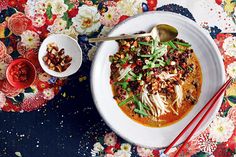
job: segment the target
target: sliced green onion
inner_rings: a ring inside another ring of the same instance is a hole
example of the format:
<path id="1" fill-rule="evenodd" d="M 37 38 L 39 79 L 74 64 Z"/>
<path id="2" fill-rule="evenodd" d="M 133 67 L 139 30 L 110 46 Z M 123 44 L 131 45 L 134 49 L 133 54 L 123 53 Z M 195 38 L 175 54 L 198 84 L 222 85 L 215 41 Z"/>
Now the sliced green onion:
<path id="1" fill-rule="evenodd" d="M 142 76 L 141 72 L 137 77 L 137 80 L 141 80 Z"/>
<path id="2" fill-rule="evenodd" d="M 148 42 L 137 42 L 141 45 L 150 46 L 152 46 L 152 43 Z"/>
<path id="3" fill-rule="evenodd" d="M 145 67 L 144 65 L 142 69 L 144 70 L 150 68 L 150 65 L 145 65 Z"/>
<path id="4" fill-rule="evenodd" d="M 168 42 L 167 42 L 170 47 L 176 49 L 177 49 L 176 45 L 171 41 L 170 41 Z"/>
<path id="5" fill-rule="evenodd" d="M 139 55 L 144 58 L 147 57 L 152 57 L 154 55 Z"/>
<path id="6" fill-rule="evenodd" d="M 128 82 L 117 82 L 118 85 L 121 85 L 123 89 L 127 89 L 128 85 Z"/>
<path id="7" fill-rule="evenodd" d="M 176 44 L 179 45 L 186 47 L 190 47 L 192 46 L 188 43 L 178 42 L 180 41 L 175 41 Z"/>
<path id="8" fill-rule="evenodd" d="M 137 76 L 134 72 L 130 71 L 129 73 L 135 78 L 137 78 Z"/>
<path id="9" fill-rule="evenodd" d="M 172 49 L 168 52 L 173 53 L 174 51 L 174 49 Z"/>
<path id="10" fill-rule="evenodd" d="M 144 104 L 142 103 L 143 108 L 147 110 L 150 110 L 150 108 Z"/>
<path id="11" fill-rule="evenodd" d="M 170 65 L 170 58 L 168 58 L 166 62 L 166 65 Z"/>
<path id="12" fill-rule="evenodd" d="M 193 68 L 189 66 L 188 65 L 188 69 L 189 71 L 193 71 Z"/>
<path id="13" fill-rule="evenodd" d="M 130 97 L 123 101 L 118 104 L 118 106 L 122 106 L 126 104 L 134 99 L 132 95 L 131 97 Z"/>
<path id="14" fill-rule="evenodd" d="M 134 109 L 134 113 L 135 112 L 139 114 L 144 116 L 148 116 L 148 114 L 143 111 L 136 109 Z"/>

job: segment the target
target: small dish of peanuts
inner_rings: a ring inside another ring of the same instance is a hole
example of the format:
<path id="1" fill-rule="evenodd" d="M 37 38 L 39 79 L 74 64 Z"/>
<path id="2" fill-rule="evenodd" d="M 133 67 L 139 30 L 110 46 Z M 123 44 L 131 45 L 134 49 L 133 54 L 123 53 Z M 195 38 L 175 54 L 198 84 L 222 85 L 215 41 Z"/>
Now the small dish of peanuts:
<path id="1" fill-rule="evenodd" d="M 48 36 L 43 42 L 40 47 L 38 57 L 40 64 L 45 72 L 46 72 L 50 75 L 57 77 L 66 77 L 71 75 L 77 72 L 80 67 L 82 63 L 82 51 L 76 40 L 72 38 L 69 36 L 62 34 L 55 34 Z"/>

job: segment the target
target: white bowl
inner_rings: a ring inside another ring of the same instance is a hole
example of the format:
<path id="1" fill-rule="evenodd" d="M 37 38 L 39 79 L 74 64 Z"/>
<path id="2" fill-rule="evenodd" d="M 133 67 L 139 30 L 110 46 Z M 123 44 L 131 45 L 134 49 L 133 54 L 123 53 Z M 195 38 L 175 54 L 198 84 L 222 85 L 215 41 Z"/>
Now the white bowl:
<path id="1" fill-rule="evenodd" d="M 82 51 L 79 45 L 76 40 L 69 36 L 62 34 L 51 34 L 53 35 L 49 35 L 43 42 L 40 47 L 38 55 L 39 62 L 44 71 L 50 75 L 57 77 L 66 77 L 71 75 L 77 72 L 80 67 L 82 63 Z M 71 65 L 63 72 L 57 72 L 50 69 L 49 68 L 45 63 L 43 60 L 43 58 L 47 53 L 46 49 L 48 44 L 53 42 L 57 44 L 59 48 L 60 49 L 64 48 L 65 50 L 65 55 L 70 55 L 68 56 L 72 57 Z"/>
<path id="2" fill-rule="evenodd" d="M 107 124 L 109 126 L 119 135 L 126 140 L 135 144 L 147 147 L 156 148 L 166 148 L 172 141 L 201 109 L 220 87 L 225 82 L 225 75 L 223 62 L 217 47 L 210 35 L 193 21 L 183 16 L 168 12 L 158 12 L 150 12 L 138 15 L 125 21 L 114 28 L 109 34 L 109 36 L 116 36 L 122 34 L 132 34 L 141 31 L 149 31 L 155 24 L 168 24 L 176 27 L 179 33 L 178 38 L 182 39 L 190 43 L 195 52 L 195 53 L 199 60 L 201 65 L 203 76 L 202 90 L 198 102 L 188 114 L 183 119 L 172 125 L 160 128 L 153 128 L 144 126 L 129 118 L 119 107 L 114 99 L 111 87 L 109 82 L 110 80 L 110 67 L 109 56 L 117 52 L 118 48 L 118 44 L 114 41 L 103 42 L 97 51 L 93 63 L 91 73 L 91 88 L 94 101 L 99 112 Z M 216 115 L 220 107 L 223 97 L 222 95 L 217 105 L 206 119 L 196 134 L 198 134 L 206 128 Z M 190 132 L 189 132 L 180 138 L 176 145 L 181 144 Z"/>

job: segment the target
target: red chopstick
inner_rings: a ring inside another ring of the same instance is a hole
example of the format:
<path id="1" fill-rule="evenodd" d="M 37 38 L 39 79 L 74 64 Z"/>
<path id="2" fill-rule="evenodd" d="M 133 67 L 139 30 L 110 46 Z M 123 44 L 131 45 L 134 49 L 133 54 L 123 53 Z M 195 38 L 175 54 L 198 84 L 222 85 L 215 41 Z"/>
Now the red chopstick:
<path id="1" fill-rule="evenodd" d="M 181 146 L 178 150 L 175 155 L 175 157 L 178 156 L 178 155 L 182 149 L 187 143 L 189 140 L 193 135 L 202 123 L 213 108 L 215 105 L 220 96 L 221 95 L 223 94 L 227 87 L 230 83 L 232 80 L 232 78 L 229 78 L 227 81 L 215 94 L 207 103 L 200 111 L 189 123 L 182 131 L 172 142 L 169 146 L 165 149 L 164 154 L 168 154 L 167 153 L 179 139 L 181 137 L 182 137 L 185 132 L 189 129 L 189 127 L 193 125 L 193 124 L 207 108 L 208 107 L 209 107 L 205 114 L 203 116 L 195 127 L 189 135 Z"/>

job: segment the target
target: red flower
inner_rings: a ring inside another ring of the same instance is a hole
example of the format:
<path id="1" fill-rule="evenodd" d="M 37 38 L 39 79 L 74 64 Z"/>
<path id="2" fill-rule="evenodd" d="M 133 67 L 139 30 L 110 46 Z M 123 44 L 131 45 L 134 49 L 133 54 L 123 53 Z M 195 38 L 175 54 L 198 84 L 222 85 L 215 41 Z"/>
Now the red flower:
<path id="1" fill-rule="evenodd" d="M 8 99 L 7 98 L 5 106 L 2 108 L 3 111 L 8 112 L 17 112 L 21 111 L 21 107 L 17 105 L 15 105 Z"/>
<path id="2" fill-rule="evenodd" d="M 159 150 L 153 150 L 153 152 L 152 152 L 154 156 L 155 157 L 159 157 L 160 155 Z"/>
<path id="3" fill-rule="evenodd" d="M 233 155 L 229 152 L 227 150 L 225 143 L 220 143 L 222 144 L 217 145 L 217 147 L 215 151 L 213 153 L 214 156 L 217 157 L 229 157 Z"/>
<path id="4" fill-rule="evenodd" d="M 22 92 L 22 89 L 18 89 L 14 87 L 11 85 L 10 84 L 7 80 L 4 80 L 0 85 L 0 89 L 6 96 L 11 97 L 17 96 L 18 94 Z"/>
<path id="5" fill-rule="evenodd" d="M 222 0 L 215 0 L 215 1 L 219 6 L 222 2 Z"/>
<path id="6" fill-rule="evenodd" d="M 105 148 L 104 151 L 106 154 L 114 154 L 114 146 L 109 146 Z"/>
<path id="7" fill-rule="evenodd" d="M 36 80 L 34 84 L 36 85 L 38 90 L 40 91 L 44 91 L 42 90 L 46 89 L 50 87 L 50 84 L 49 83 L 38 80 Z"/>
<path id="8" fill-rule="evenodd" d="M 120 149 L 121 144 L 118 142 L 117 142 L 114 147 L 116 150 Z"/>
<path id="9" fill-rule="evenodd" d="M 147 0 L 147 4 L 149 8 L 149 10 L 155 10 L 155 8 L 157 5 L 157 0 Z"/>
<path id="10" fill-rule="evenodd" d="M 8 19 L 8 28 L 16 35 L 20 35 L 32 25 L 32 24 L 31 20 L 26 17 L 23 13 L 19 12 L 14 14 Z"/>
<path id="11" fill-rule="evenodd" d="M 234 132 L 232 136 L 231 136 L 226 144 L 227 147 L 233 151 L 234 151 L 234 150 L 236 147 L 236 129 L 234 129 Z"/>
<path id="12" fill-rule="evenodd" d="M 75 17 L 78 13 L 78 8 L 75 7 L 69 10 L 68 11 L 68 17 L 71 18 Z"/>
<path id="13" fill-rule="evenodd" d="M 118 24 L 119 23 L 123 21 L 128 18 L 129 18 L 129 16 L 123 15 L 120 17 Z"/>
<path id="14" fill-rule="evenodd" d="M 28 112 L 31 111 L 35 110 L 45 105 L 46 101 L 43 97 L 43 94 L 42 93 L 38 93 L 34 95 L 32 95 L 30 96 L 25 98 L 23 101 L 22 105 L 21 106 L 23 110 Z"/>
<path id="15" fill-rule="evenodd" d="M 47 15 L 45 15 L 46 19 L 46 25 L 52 25 L 57 17 L 56 15 L 52 15 L 51 19 L 50 17 L 49 19 Z"/>

